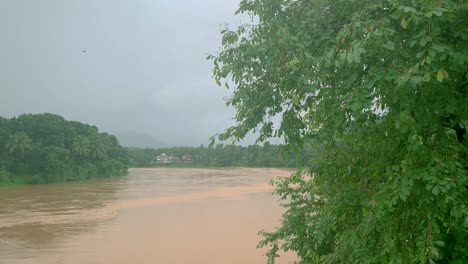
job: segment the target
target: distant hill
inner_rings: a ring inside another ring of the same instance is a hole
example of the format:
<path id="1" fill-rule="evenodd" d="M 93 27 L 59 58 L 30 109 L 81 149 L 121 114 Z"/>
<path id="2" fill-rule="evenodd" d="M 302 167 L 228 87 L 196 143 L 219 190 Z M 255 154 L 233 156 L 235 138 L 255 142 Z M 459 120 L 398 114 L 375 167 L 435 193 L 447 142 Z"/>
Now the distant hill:
<path id="1" fill-rule="evenodd" d="M 159 142 L 150 135 L 144 133 L 133 131 L 113 131 L 112 134 L 114 134 L 118 139 L 121 145 L 126 147 L 149 148 L 160 148 L 167 147 L 170 145 L 163 143 Z"/>

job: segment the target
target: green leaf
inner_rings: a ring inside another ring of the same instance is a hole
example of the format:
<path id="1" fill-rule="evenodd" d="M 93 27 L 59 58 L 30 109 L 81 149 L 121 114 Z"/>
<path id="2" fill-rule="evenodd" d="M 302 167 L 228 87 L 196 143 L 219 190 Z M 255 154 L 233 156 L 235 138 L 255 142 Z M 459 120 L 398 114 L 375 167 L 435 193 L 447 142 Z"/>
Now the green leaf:
<path id="1" fill-rule="evenodd" d="M 443 74 L 445 78 L 448 78 L 449 76 L 448 72 L 446 70 L 442 69 Z"/>
<path id="2" fill-rule="evenodd" d="M 403 29 L 407 29 L 408 25 L 408 23 L 406 19 L 404 18 L 403 17 L 400 24 Z"/>
<path id="3" fill-rule="evenodd" d="M 466 128 L 468 128 L 468 120 L 462 120 L 459 122 L 459 126 L 462 128 L 468 129 Z"/>
<path id="4" fill-rule="evenodd" d="M 406 201 L 411 192 L 409 186 L 405 185 L 402 185 L 401 189 L 399 193 L 399 196 L 402 201 Z"/>
<path id="5" fill-rule="evenodd" d="M 416 13 L 417 11 L 414 7 L 406 6 L 402 6 L 401 9 L 406 12 L 409 13 Z"/>
<path id="6" fill-rule="evenodd" d="M 422 47 L 426 46 L 427 42 L 427 39 L 424 37 L 422 37 L 419 42 Z"/>
<path id="7" fill-rule="evenodd" d="M 288 62 L 290 63 L 288 63 L 290 67 L 291 67 L 300 63 L 300 60 L 296 57 L 293 58 L 293 59 Z"/>
<path id="8" fill-rule="evenodd" d="M 396 120 L 395 122 L 395 126 L 398 130 L 400 128 L 400 124 L 399 120 Z"/>
<path id="9" fill-rule="evenodd" d="M 439 9 L 436 9 L 432 11 L 433 14 L 437 16 L 442 16 L 443 14 L 443 10 Z"/>
<path id="10" fill-rule="evenodd" d="M 439 70 L 437 73 L 437 79 L 439 82 L 443 82 L 444 78 L 445 78 L 444 74 L 442 70 Z"/>

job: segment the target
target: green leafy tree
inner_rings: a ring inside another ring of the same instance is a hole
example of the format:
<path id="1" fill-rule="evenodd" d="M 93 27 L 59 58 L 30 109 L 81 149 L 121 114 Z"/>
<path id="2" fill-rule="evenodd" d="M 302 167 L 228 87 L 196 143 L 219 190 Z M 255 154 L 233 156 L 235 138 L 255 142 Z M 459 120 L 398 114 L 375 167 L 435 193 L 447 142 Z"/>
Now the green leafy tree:
<path id="1" fill-rule="evenodd" d="M 96 127 L 73 121 L 66 121 L 63 117 L 47 113 L 45 114 L 26 114 L 10 119 L 0 118 L 0 169 L 2 173 L 0 184 L 21 183 L 43 183 L 73 181 L 87 179 L 93 177 L 104 177 L 124 175 L 127 171 L 127 154 L 124 148 L 120 145 L 115 137 L 106 133 L 100 133 Z"/>
<path id="2" fill-rule="evenodd" d="M 67 166 L 70 162 L 68 160 L 69 155 L 69 151 L 65 149 L 53 146 L 51 147 L 47 147 L 46 152 L 47 153 L 46 160 L 47 163 L 45 173 L 45 180 L 47 183 L 54 182 L 65 182 L 67 176 Z"/>
<path id="3" fill-rule="evenodd" d="M 76 155 L 81 158 L 85 158 L 89 156 L 91 152 L 92 148 L 91 143 L 88 138 L 87 138 L 83 136 L 78 136 L 80 137 L 76 137 L 71 147 L 72 147 L 72 152 Z"/>
<path id="4" fill-rule="evenodd" d="M 282 137 L 298 158 L 298 171 L 294 176 L 276 181 L 277 192 L 283 198 L 287 210 L 283 217 L 281 226 L 274 232 L 262 232 L 264 238 L 258 246 L 269 246 L 268 262 L 273 264 L 280 250 L 292 250 L 297 253 L 300 263 L 467 263 L 468 202 L 468 148 L 466 129 L 468 125 L 468 5 L 463 1 L 365 0 L 242 0 L 237 13 L 250 15 L 253 21 L 236 28 L 223 30 L 222 49 L 218 55 L 208 57 L 214 60 L 214 76 L 217 82 L 237 87 L 227 104 L 237 109 L 236 124 L 218 136 L 222 141 L 229 138 L 242 139 L 249 131 L 258 130 L 260 142 L 273 136 Z M 308 163 L 311 169 L 307 174 L 299 157 L 305 145 L 312 141 L 321 154 Z M 280 117 L 282 123 L 276 128 L 271 120 Z"/>
<path id="5" fill-rule="evenodd" d="M 24 155 L 25 153 L 26 152 L 32 149 L 32 141 L 31 139 L 26 133 L 22 132 L 18 132 L 13 135 L 10 138 L 6 146 L 7 151 L 12 154 Z"/>
<path id="6" fill-rule="evenodd" d="M 95 159 L 105 159 L 107 156 L 106 147 L 105 143 L 98 141 L 100 140 L 95 140 L 92 145 L 91 152 L 90 150 L 90 155 Z"/>

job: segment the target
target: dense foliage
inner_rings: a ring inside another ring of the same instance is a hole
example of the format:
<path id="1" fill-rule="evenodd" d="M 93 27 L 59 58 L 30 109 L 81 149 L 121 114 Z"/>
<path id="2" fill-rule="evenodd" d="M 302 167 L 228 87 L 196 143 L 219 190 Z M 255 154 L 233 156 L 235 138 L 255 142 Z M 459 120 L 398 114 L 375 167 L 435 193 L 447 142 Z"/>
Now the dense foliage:
<path id="1" fill-rule="evenodd" d="M 256 145 L 242 146 L 218 144 L 213 147 L 205 147 L 202 145 L 199 147 L 180 147 L 153 149 L 148 148 L 144 149 L 138 148 L 132 148 L 128 149 L 129 157 L 129 165 L 135 167 L 167 166 L 180 167 L 235 167 L 239 166 L 246 167 L 291 167 L 295 166 L 295 160 L 293 156 L 285 151 L 284 146 L 271 144 L 267 142 L 262 145 L 264 146 Z M 169 156 L 176 157 L 177 161 L 162 164 L 157 161 L 156 157 L 164 153 Z M 307 159 L 311 158 L 316 151 L 310 148 L 305 148 L 300 155 Z M 190 161 L 182 161 L 181 159 L 185 154 L 190 155 Z"/>
<path id="2" fill-rule="evenodd" d="M 95 177 L 105 177 L 123 175 L 127 173 L 127 156 L 124 148 L 120 146 L 116 138 L 106 133 L 100 133 L 96 127 L 73 121 L 67 121 L 58 115 L 50 114 L 25 114 L 18 117 L 9 119 L 0 117 L 0 184 L 41 183 L 61 182 L 87 179 Z"/>
<path id="3" fill-rule="evenodd" d="M 251 130 L 260 131 L 260 140 L 281 135 L 293 149 L 300 150 L 304 142 L 314 139 L 324 151 L 319 157 L 310 161 L 311 172 L 302 174 L 300 163 L 298 174 L 276 181 L 277 191 L 284 200 L 287 211 L 278 230 L 270 233 L 263 232 L 264 239 L 259 246 L 269 246 L 269 263 L 273 263 L 280 249 L 297 251 L 301 263 L 468 263 L 468 152 L 467 134 L 468 120 L 468 4 L 461 0 L 365 0 L 242 0 L 238 13 L 251 15 L 252 22 L 233 29 L 223 30 L 222 51 L 214 57 L 214 76 L 218 83 L 225 82 L 236 88 L 228 103 L 237 109 L 237 124 L 226 131 L 220 138 L 242 138 Z M 280 117 L 280 126 L 275 126 L 273 120 Z"/>

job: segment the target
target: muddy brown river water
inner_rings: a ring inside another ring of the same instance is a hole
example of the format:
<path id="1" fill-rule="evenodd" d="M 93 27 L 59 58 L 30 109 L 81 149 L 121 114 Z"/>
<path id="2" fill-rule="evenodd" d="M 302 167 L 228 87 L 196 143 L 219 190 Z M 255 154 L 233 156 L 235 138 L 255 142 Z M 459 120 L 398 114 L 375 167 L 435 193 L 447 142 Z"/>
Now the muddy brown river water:
<path id="1" fill-rule="evenodd" d="M 288 176 L 291 172 L 287 170 L 277 169 L 242 168 L 216 169 L 130 169 L 128 177 L 124 177 L 65 184 L 0 188 L 0 263 L 11 264 L 144 264 L 266 264 L 265 249 L 255 249 L 260 237 L 256 236 L 259 229 L 272 230 L 278 225 L 283 209 L 277 203 L 278 198 L 272 195 L 272 187 L 268 185 L 269 180 L 281 176 Z M 292 253 L 282 255 L 277 264 L 293 263 L 294 257 Z"/>

